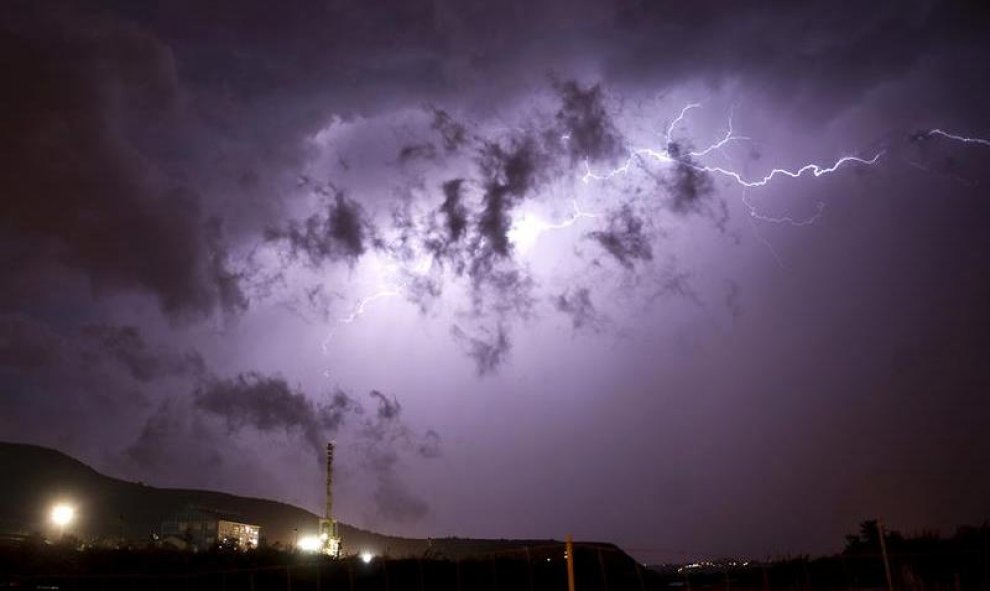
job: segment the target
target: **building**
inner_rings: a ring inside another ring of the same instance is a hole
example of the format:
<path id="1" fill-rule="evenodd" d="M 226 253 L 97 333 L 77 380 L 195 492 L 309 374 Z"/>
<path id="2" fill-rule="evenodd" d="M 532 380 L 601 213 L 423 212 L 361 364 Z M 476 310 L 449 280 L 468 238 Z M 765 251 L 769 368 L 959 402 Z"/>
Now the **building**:
<path id="1" fill-rule="evenodd" d="M 231 515 L 208 509 L 196 507 L 189 507 L 176 514 L 169 520 L 163 522 L 161 528 L 161 537 L 164 542 L 185 549 L 198 551 L 219 547 L 244 550 L 254 549 L 258 547 L 260 531 L 260 526 L 235 520 Z"/>

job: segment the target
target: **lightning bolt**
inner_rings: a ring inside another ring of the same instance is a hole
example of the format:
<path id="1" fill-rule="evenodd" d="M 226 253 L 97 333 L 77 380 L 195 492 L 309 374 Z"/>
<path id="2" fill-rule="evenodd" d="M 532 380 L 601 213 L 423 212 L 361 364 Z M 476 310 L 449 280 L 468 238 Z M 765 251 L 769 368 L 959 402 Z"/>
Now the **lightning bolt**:
<path id="1" fill-rule="evenodd" d="M 675 152 L 674 132 L 686 119 L 689 112 L 701 107 L 701 103 L 691 103 L 684 106 L 667 127 L 664 134 L 664 149 L 648 148 L 639 148 L 632 151 L 626 161 L 620 166 L 603 173 L 595 173 L 586 159 L 584 176 L 580 177 L 585 184 L 592 180 L 603 181 L 628 173 L 637 162 L 651 161 L 661 164 L 679 164 L 699 171 L 717 175 L 730 179 L 742 188 L 741 201 L 749 216 L 749 222 L 756 239 L 765 246 L 781 268 L 784 268 L 783 260 L 769 240 L 761 234 L 756 222 L 800 227 L 814 225 L 823 214 L 826 203 L 818 201 L 815 213 L 807 218 L 799 219 L 788 215 L 774 216 L 763 214 L 747 196 L 747 189 L 764 187 L 780 177 L 796 179 L 808 175 L 816 178 L 833 173 L 846 166 L 853 165 L 873 166 L 884 155 L 882 150 L 867 158 L 851 155 L 843 156 L 830 164 L 809 163 L 795 169 L 774 168 L 760 178 L 746 178 L 739 172 L 725 167 L 697 163 L 693 159 L 705 157 L 732 142 L 751 139 L 744 135 L 735 135 L 733 125 L 734 107 L 730 110 L 727 128 L 724 135 L 706 147 L 689 152 L 685 157 Z M 959 138 L 973 141 L 982 142 L 971 138 Z"/>
<path id="2" fill-rule="evenodd" d="M 990 140 L 974 137 L 967 137 L 947 132 L 941 129 L 936 128 L 925 133 L 925 137 L 934 136 L 940 136 L 955 141 L 971 144 L 976 144 L 990 147 Z"/>
<path id="3" fill-rule="evenodd" d="M 730 142 L 737 141 L 747 140 L 752 139 L 746 136 L 738 136 L 733 134 L 733 121 L 735 105 L 730 111 L 726 133 L 721 139 L 701 150 L 689 152 L 689 156 L 694 157 L 702 157 L 714 151 L 719 150 Z M 668 128 L 665 135 L 666 141 L 666 147 L 668 151 L 674 143 L 671 138 L 672 133 L 675 125 L 683 121 L 687 112 L 691 109 L 701 107 L 700 103 L 692 103 L 683 108 L 679 115 Z"/>
<path id="4" fill-rule="evenodd" d="M 385 287 L 360 299 L 348 315 L 338 318 L 321 345 L 325 354 L 329 352 L 329 345 L 335 336 L 340 326 L 353 323 L 365 314 L 369 305 L 379 300 L 402 296 L 405 292 L 409 282 L 404 279 L 398 281 L 392 280 L 396 284 L 392 287 Z M 384 266 L 385 284 L 389 283 L 391 278 L 397 275 L 401 277 L 405 268 L 396 261 L 394 255 L 388 254 L 389 263 Z M 432 261 L 427 258 L 415 265 L 412 272 L 421 273 L 428 272 Z"/>
<path id="5" fill-rule="evenodd" d="M 717 172 L 730 177 L 743 186 L 743 190 L 741 200 L 750 215 L 752 228 L 757 239 L 767 247 L 782 268 L 782 259 L 769 241 L 761 235 L 752 220 L 757 220 L 769 223 L 797 226 L 813 225 L 821 216 L 826 205 L 822 202 L 818 202 L 816 214 L 800 221 L 789 216 L 774 217 L 761 214 L 756 207 L 747 197 L 746 188 L 764 186 L 772 180 L 774 176 L 779 174 L 796 178 L 809 171 L 816 177 L 833 172 L 846 163 L 854 162 L 866 165 L 874 165 L 884 152 L 880 151 L 872 158 L 868 160 L 852 156 L 842 157 L 831 166 L 823 168 L 817 165 L 807 165 L 795 171 L 775 169 L 760 180 L 746 181 L 737 173 L 717 167 L 699 167 L 709 172 Z M 922 133 L 918 137 L 924 138 L 938 136 L 954 141 L 990 147 L 990 140 L 951 133 L 941 129 L 935 128 Z M 926 172 L 932 172 L 929 168 L 909 160 L 907 163 Z M 975 183 L 957 175 L 951 175 L 954 179 L 970 185 Z M 726 137 L 731 136 L 731 116 L 730 119 L 730 132 Z M 702 154 L 692 153 L 692 155 L 704 155 Z"/>
<path id="6" fill-rule="evenodd" d="M 334 338 L 340 326 L 352 323 L 365 314 L 367 306 L 373 302 L 379 300 L 402 295 L 401 289 L 406 286 L 402 284 L 401 288 L 383 289 L 361 299 L 354 308 L 351 313 L 344 317 L 337 319 L 335 326 L 331 329 L 322 343 L 322 349 L 324 354 L 329 354 L 329 347 L 331 342 Z"/>
<path id="7" fill-rule="evenodd" d="M 588 159 L 584 160 L 584 172 L 580 179 L 586 184 L 592 181 L 602 182 L 630 172 L 634 166 L 651 164 L 686 166 L 698 171 L 726 178 L 742 188 L 741 202 L 747 213 L 756 238 L 767 247 L 779 265 L 783 267 L 782 259 L 769 241 L 760 232 L 756 222 L 802 227 L 814 224 L 823 216 L 825 202 L 818 202 L 815 213 L 802 219 L 787 215 L 774 216 L 761 213 L 757 205 L 750 200 L 747 190 L 761 188 L 783 178 L 798 179 L 804 177 L 819 178 L 852 166 L 874 166 L 886 152 L 882 149 L 870 156 L 844 155 L 830 163 L 807 163 L 795 168 L 774 168 L 762 176 L 750 177 L 726 165 L 720 166 L 697 161 L 718 152 L 731 143 L 750 140 L 748 136 L 736 134 L 733 123 L 735 107 L 730 110 L 725 131 L 707 146 L 688 152 L 681 152 L 675 139 L 678 129 L 684 125 L 692 111 L 702 108 L 702 103 L 685 104 L 663 131 L 661 147 L 643 147 L 632 149 L 622 164 L 610 170 L 594 171 Z M 568 229 L 583 219 L 601 218 L 600 214 L 583 211 L 577 201 L 572 200 L 573 211 L 569 217 L 556 222 L 545 221 L 535 214 L 518 216 L 509 232 L 509 239 L 518 250 L 525 251 L 534 244 L 541 234 L 547 231 Z M 338 327 L 357 321 L 374 302 L 403 295 L 408 285 L 408 280 L 385 281 L 385 285 L 393 284 L 360 299 L 349 314 L 337 319 L 335 327 L 323 343 L 325 353 Z M 961 143 L 990 147 L 990 139 L 964 136 L 936 128 L 918 133 L 917 138 L 940 137 Z M 390 257 L 390 264 L 385 267 L 386 279 L 408 269 Z M 420 273 L 429 270 L 429 262 L 417 265 L 411 272 Z M 559 139 L 563 144 L 571 140 L 570 134 L 563 134 Z"/>
<path id="8" fill-rule="evenodd" d="M 668 149 L 673 143 L 671 138 L 675 128 L 685 120 L 687 113 L 691 110 L 701 107 L 701 103 L 691 103 L 684 106 L 677 117 L 671 121 L 666 130 L 665 135 L 665 145 Z"/>
<path id="9" fill-rule="evenodd" d="M 817 204 L 817 208 L 816 213 L 809 217 L 804 219 L 796 219 L 790 216 L 770 216 L 759 213 L 757 207 L 748 200 L 744 189 L 741 199 L 751 218 L 764 222 L 778 224 L 785 224 L 797 227 L 813 225 L 821 216 L 825 208 L 825 203 L 820 201 Z"/>
<path id="10" fill-rule="evenodd" d="M 604 173 L 594 173 L 586 159 L 585 164 L 585 173 L 581 180 L 586 183 L 592 180 L 602 181 L 627 172 L 637 160 L 650 159 L 662 164 L 676 163 L 688 166 L 699 171 L 718 174 L 731 179 L 744 188 L 762 187 L 771 182 L 775 177 L 784 176 L 796 179 L 809 173 L 816 178 L 836 171 L 845 165 L 852 163 L 867 165 L 874 165 L 883 154 L 882 149 L 869 159 L 851 155 L 843 156 L 828 166 L 810 163 L 796 169 L 775 168 L 759 179 L 745 179 L 741 173 L 719 166 L 702 165 L 694 163 L 681 156 L 670 153 L 674 143 L 672 135 L 677 125 L 683 123 L 688 112 L 701 106 L 700 103 L 692 103 L 685 106 L 667 128 L 665 134 L 665 147 L 659 150 L 654 148 L 639 148 L 632 151 L 628 159 L 620 166 Z M 751 139 L 746 136 L 735 135 L 733 131 L 732 116 L 730 111 L 727 131 L 723 137 L 705 148 L 687 153 L 691 157 L 703 157 L 716 150 L 720 149 L 730 142 Z M 986 142 L 986 140 L 967 138 L 961 138 L 969 141 Z"/>
<path id="11" fill-rule="evenodd" d="M 534 215 L 524 215 L 515 221 L 508 233 L 508 238 L 515 248 L 525 252 L 536 242 L 541 234 L 549 230 L 559 230 L 569 228 L 582 219 L 602 217 L 600 215 L 584 211 L 580 207 L 576 199 L 572 200 L 573 212 L 571 216 L 559 222 L 547 222 Z"/>
<path id="12" fill-rule="evenodd" d="M 747 196 L 747 187 L 742 188 L 741 201 L 747 209 L 749 216 L 749 221 L 754 237 L 767 248 L 781 269 L 785 268 L 783 260 L 779 253 L 770 241 L 763 235 L 755 222 L 760 221 L 773 224 L 784 224 L 796 227 L 808 226 L 813 224 L 822 216 L 825 206 L 824 202 L 817 202 L 817 211 L 810 217 L 799 220 L 789 216 L 769 216 L 760 213 L 755 205 L 750 202 Z"/>
<path id="13" fill-rule="evenodd" d="M 844 156 L 828 166 L 823 166 L 816 164 L 807 164 L 795 170 L 791 170 L 780 168 L 773 169 L 762 178 L 757 180 L 745 180 L 740 173 L 717 166 L 691 166 L 702 171 L 721 174 L 733 179 L 742 186 L 749 188 L 765 186 L 777 176 L 784 176 L 796 179 L 810 172 L 814 177 L 818 177 L 835 172 L 840 168 L 849 163 L 857 163 L 865 165 L 874 165 L 884 153 L 881 149 L 872 158 L 866 159 L 855 156 Z"/>
<path id="14" fill-rule="evenodd" d="M 603 173 L 595 173 L 586 159 L 584 176 L 580 177 L 585 184 L 592 180 L 605 181 L 628 172 L 636 162 L 648 160 L 661 164 L 679 164 L 703 172 L 720 175 L 733 181 L 743 188 L 742 201 L 752 220 L 757 220 L 768 223 L 807 226 L 816 222 L 824 210 L 825 204 L 819 201 L 816 213 L 808 218 L 799 220 L 789 216 L 770 216 L 760 213 L 758 208 L 746 198 L 746 189 L 764 187 L 780 176 L 796 179 L 806 175 L 818 177 L 833 173 L 845 166 L 854 164 L 873 166 L 885 152 L 879 151 L 870 158 L 848 155 L 842 157 L 828 165 L 809 163 L 795 169 L 775 168 L 760 178 L 745 178 L 740 172 L 721 166 L 707 165 L 694 162 L 689 158 L 702 158 L 734 141 L 750 140 L 749 136 L 735 135 L 733 127 L 734 108 L 730 111 L 726 133 L 722 137 L 704 148 L 688 152 L 687 157 L 672 152 L 675 145 L 673 138 L 674 130 L 684 122 L 690 111 L 701 107 L 701 103 L 691 103 L 684 106 L 667 127 L 664 134 L 665 145 L 663 149 L 647 148 L 635 149 L 621 166 Z M 970 138 L 959 139 L 980 142 L 986 141 Z"/>
<path id="15" fill-rule="evenodd" d="M 350 324 L 365 313 L 367 305 L 375 301 L 386 298 L 399 296 L 403 292 L 399 289 L 386 289 L 372 294 L 360 300 L 356 307 L 348 316 L 338 319 L 338 324 Z"/>
<path id="16" fill-rule="evenodd" d="M 777 263 L 779 268 L 784 269 L 785 267 L 782 259 L 777 251 L 771 243 L 763 236 L 755 222 L 753 217 L 750 217 L 749 222 L 755 238 L 765 246 L 774 258 Z"/>
<path id="17" fill-rule="evenodd" d="M 946 139 L 952 141 L 980 146 L 990 147 L 990 140 L 977 137 L 970 137 L 948 132 L 939 128 L 935 128 L 927 131 L 919 131 L 910 138 L 914 141 L 926 140 L 934 136 L 938 136 Z M 927 173 L 942 175 L 968 186 L 974 187 L 980 183 L 951 170 L 935 170 L 923 163 L 906 158 L 903 161 L 911 166 Z"/>
<path id="18" fill-rule="evenodd" d="M 583 211 L 580 207 L 576 199 L 572 200 L 573 212 L 569 218 L 557 223 L 541 223 L 541 230 L 549 230 L 564 229 L 572 226 L 581 219 L 590 219 L 602 217 L 600 216 L 602 215 Z"/>

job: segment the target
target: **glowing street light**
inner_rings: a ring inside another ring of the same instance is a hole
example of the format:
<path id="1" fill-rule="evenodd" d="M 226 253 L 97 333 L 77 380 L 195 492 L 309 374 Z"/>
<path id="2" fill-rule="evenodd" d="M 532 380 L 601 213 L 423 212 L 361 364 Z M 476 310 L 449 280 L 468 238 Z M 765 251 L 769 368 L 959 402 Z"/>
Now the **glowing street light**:
<path id="1" fill-rule="evenodd" d="M 365 564 L 369 564 L 374 558 L 374 554 L 368 551 L 365 551 L 360 554 L 360 558 Z"/>
<path id="2" fill-rule="evenodd" d="M 297 545 L 298 549 L 305 552 L 317 552 L 322 548 L 323 542 L 318 536 L 310 535 L 299 538 Z"/>
<path id="3" fill-rule="evenodd" d="M 65 528 L 75 519 L 75 508 L 67 504 L 61 503 L 56 505 L 51 509 L 50 518 L 53 524 L 59 528 L 60 537 L 64 537 Z"/>

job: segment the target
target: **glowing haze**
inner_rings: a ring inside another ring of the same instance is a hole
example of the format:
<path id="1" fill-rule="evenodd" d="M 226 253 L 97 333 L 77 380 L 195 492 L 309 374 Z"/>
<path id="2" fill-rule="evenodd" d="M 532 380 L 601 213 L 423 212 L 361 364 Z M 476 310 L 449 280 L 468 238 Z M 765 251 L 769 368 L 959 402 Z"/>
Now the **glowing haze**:
<path id="1" fill-rule="evenodd" d="M 984 521 L 990 492 L 986 353 L 990 350 L 987 169 L 990 158 L 986 17 L 980 10 L 925 1 L 849 7 L 804 2 L 768 10 L 759 3 L 423 2 L 298 2 L 291 9 L 262 2 L 107 2 L 8 2 L 0 22 L 9 91 L 3 99 L 0 333 L 0 438 L 54 446 L 117 476 L 168 486 L 205 487 L 290 501 L 318 512 L 321 502 L 321 448 L 329 438 L 338 441 L 337 517 L 356 525 L 413 536 L 562 537 L 615 541 L 646 562 L 730 555 L 753 557 L 834 550 L 861 520 L 881 516 L 894 528 L 911 531 Z"/>

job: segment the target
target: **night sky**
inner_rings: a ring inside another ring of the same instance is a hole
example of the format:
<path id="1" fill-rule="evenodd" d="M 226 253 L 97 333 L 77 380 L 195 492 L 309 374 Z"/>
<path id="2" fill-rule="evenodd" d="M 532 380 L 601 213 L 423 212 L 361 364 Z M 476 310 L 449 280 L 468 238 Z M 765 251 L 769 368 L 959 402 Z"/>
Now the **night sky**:
<path id="1" fill-rule="evenodd" d="M 322 504 L 321 446 L 337 440 L 336 517 L 357 526 L 410 536 L 564 537 L 613 541 L 648 563 L 727 555 L 753 557 L 836 551 L 861 520 L 879 517 L 905 533 L 982 522 L 990 516 L 990 108 L 990 17 L 978 2 L 683 2 L 552 0 L 49 1 L 7 0 L 0 16 L 0 439 L 53 446 L 115 476 L 161 486 L 209 488 L 288 501 L 318 512 Z"/>

